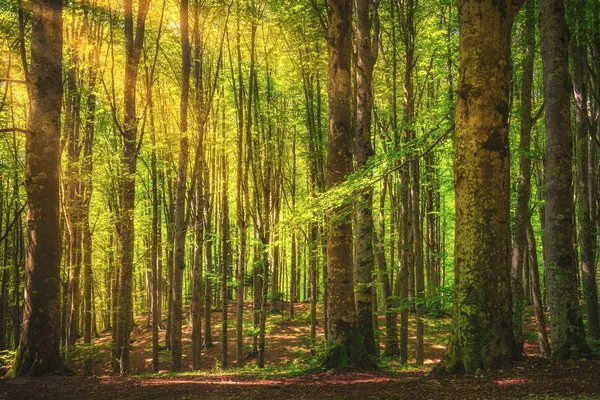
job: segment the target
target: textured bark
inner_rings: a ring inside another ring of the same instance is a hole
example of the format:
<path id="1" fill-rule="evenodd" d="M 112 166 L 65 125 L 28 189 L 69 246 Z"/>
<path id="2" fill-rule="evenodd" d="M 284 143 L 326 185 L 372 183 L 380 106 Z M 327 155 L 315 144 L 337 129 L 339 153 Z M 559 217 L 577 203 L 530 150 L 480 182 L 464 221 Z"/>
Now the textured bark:
<path id="1" fill-rule="evenodd" d="M 590 199 L 590 191 L 594 186 L 590 187 L 588 179 L 589 175 L 588 166 L 590 134 L 588 127 L 588 85 L 587 46 L 585 32 L 584 13 L 576 12 L 574 19 L 575 31 L 571 40 L 573 94 L 575 102 L 575 131 L 577 177 L 576 182 L 577 216 L 578 238 L 580 253 L 580 259 L 583 288 L 587 312 L 587 325 L 590 338 L 598 340 L 600 336 L 600 325 L 598 303 L 598 290 L 596 278 L 596 267 L 594 258 L 595 244 Z M 583 1 L 577 0 L 573 2 L 576 10 L 584 10 Z"/>
<path id="2" fill-rule="evenodd" d="M 182 295 L 183 271 L 185 267 L 185 251 L 187 231 L 186 216 L 186 187 L 188 163 L 188 140 L 187 136 L 188 124 L 189 81 L 191 69 L 191 50 L 189 38 L 189 5 L 188 0 L 180 0 L 180 21 L 182 56 L 180 111 L 180 143 L 175 212 L 175 238 L 173 288 L 172 296 L 173 310 L 171 337 L 171 346 L 172 370 L 177 371 L 181 370 L 182 346 L 181 340 L 182 334 Z"/>
<path id="3" fill-rule="evenodd" d="M 404 129 L 402 141 L 405 152 L 403 160 L 405 164 L 400 170 L 400 190 L 399 241 L 398 246 L 400 263 L 400 267 L 397 284 L 401 304 L 400 357 L 400 363 L 406 363 L 408 359 L 408 316 L 412 300 L 414 299 L 414 290 L 415 252 L 417 239 L 414 235 L 419 228 L 414 226 L 415 220 L 414 215 L 419 211 L 414 209 L 414 174 L 419 172 L 414 171 L 415 163 L 407 161 L 412 157 L 409 153 L 410 143 L 415 137 L 414 123 L 415 105 L 414 74 L 415 64 L 415 29 L 414 16 L 416 8 L 416 2 L 412 0 L 397 0 L 398 21 L 401 29 L 405 55 L 404 82 L 403 117 L 402 122 Z"/>
<path id="4" fill-rule="evenodd" d="M 329 350 L 322 364 L 331 369 L 339 369 L 354 365 L 359 365 L 367 369 L 375 368 L 376 364 L 367 351 L 358 325 L 355 306 L 353 277 L 352 224 L 350 213 L 350 204 L 346 202 L 328 213 L 327 244 L 327 264 L 329 297 L 328 302 L 328 322 L 327 326 Z M 329 56 L 327 86 L 329 102 L 329 141 L 326 174 L 327 188 L 329 189 L 343 182 L 352 169 L 352 150 L 351 107 L 352 103 L 350 65 L 351 59 L 351 14 L 352 8 L 350 0 L 329 0 L 328 19 L 328 50 Z"/>
<path id="5" fill-rule="evenodd" d="M 374 153 L 371 143 L 371 126 L 373 102 L 373 91 L 372 86 L 373 70 L 378 54 L 379 21 L 378 14 L 378 5 L 367 0 L 355 0 L 357 24 L 356 30 L 357 52 L 356 81 L 356 145 L 355 156 L 358 169 L 365 168 L 369 160 Z M 355 241 L 356 261 L 355 266 L 356 288 L 355 296 L 357 311 L 358 327 L 362 334 L 367 352 L 372 355 L 376 354 L 374 335 L 372 302 L 373 292 L 373 274 L 375 261 L 373 246 L 374 225 L 372 212 L 373 188 L 369 188 L 359 195 L 356 206 L 356 237 Z"/>
<path id="6" fill-rule="evenodd" d="M 582 317 L 578 299 L 576 268 L 573 250 L 573 231 L 572 162 L 572 135 L 570 127 L 570 97 L 571 85 L 568 69 L 568 29 L 566 24 L 563 0 L 539 0 L 541 50 L 543 67 L 546 124 L 545 203 L 545 258 L 547 275 L 548 299 L 551 321 L 552 357 L 558 359 L 585 357 L 590 353 L 586 344 Z"/>
<path id="7" fill-rule="evenodd" d="M 43 0 L 31 3 L 32 17 L 31 46 L 31 66 L 28 79 L 33 88 L 29 92 L 28 133 L 26 137 L 26 160 L 25 187 L 27 195 L 27 213 L 26 217 L 27 243 L 23 324 L 15 361 L 5 377 L 41 376 L 50 374 L 63 375 L 68 371 L 63 365 L 59 352 L 60 338 L 60 277 L 61 239 L 59 223 L 60 204 L 59 199 L 60 134 L 62 97 L 62 1 Z"/>
<path id="8" fill-rule="evenodd" d="M 120 218 L 118 225 L 121 253 L 118 282 L 116 326 L 113 360 L 118 360 L 118 368 L 115 364 L 114 372 L 124 375 L 129 374 L 130 346 L 129 341 L 133 321 L 131 319 L 133 311 L 132 300 L 134 243 L 135 239 L 134 222 L 135 194 L 135 180 L 138 149 L 137 132 L 138 118 L 136 108 L 137 79 L 140 57 L 144 41 L 145 29 L 145 22 L 148 9 L 148 0 L 140 0 L 137 9 L 136 25 L 134 30 L 133 0 L 124 0 L 124 24 L 126 53 L 124 89 L 124 115 L 121 135 L 123 147 L 123 152 L 121 162 L 122 174 L 120 190 L 121 203 Z"/>
<path id="9" fill-rule="evenodd" d="M 460 374 L 508 367 L 519 354 L 515 350 L 510 282 L 510 210 L 508 120 L 508 110 L 510 75 L 510 36 L 513 18 L 520 5 L 513 3 L 500 3 L 493 1 L 462 0 L 458 2 L 460 46 L 460 74 L 457 94 L 455 158 L 454 168 L 456 201 L 455 290 L 452 332 L 446 355 L 436 367 L 438 373 Z"/>

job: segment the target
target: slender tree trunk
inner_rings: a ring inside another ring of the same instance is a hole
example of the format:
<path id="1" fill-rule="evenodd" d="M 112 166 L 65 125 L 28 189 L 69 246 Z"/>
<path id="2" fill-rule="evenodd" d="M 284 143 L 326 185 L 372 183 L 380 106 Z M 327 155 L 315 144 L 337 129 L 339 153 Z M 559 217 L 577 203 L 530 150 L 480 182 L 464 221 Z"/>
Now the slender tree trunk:
<path id="1" fill-rule="evenodd" d="M 527 236 L 528 252 L 530 264 L 531 286 L 536 322 L 536 327 L 538 335 L 538 341 L 540 345 L 540 356 L 546 358 L 550 356 L 550 347 L 547 334 L 541 293 L 540 288 L 539 270 L 537 252 L 537 247 L 535 237 L 531 223 L 531 221 L 528 222 L 526 234 Z"/>
<path id="2" fill-rule="evenodd" d="M 600 321 L 598 305 L 598 292 L 595 259 L 594 261 L 595 244 L 590 199 L 590 191 L 594 186 L 590 188 L 588 177 L 589 173 L 588 168 L 590 133 L 588 129 L 588 84 L 587 47 L 584 20 L 584 13 L 579 11 L 584 9 L 584 3 L 579 0 L 574 0 L 574 6 L 577 11 L 574 19 L 575 31 L 570 43 L 572 59 L 572 77 L 575 105 L 575 131 L 577 179 L 576 186 L 578 240 L 580 252 L 581 273 L 583 282 L 583 290 L 586 304 L 588 333 L 591 339 L 600 340 Z"/>
<path id="3" fill-rule="evenodd" d="M 222 187 L 221 200 L 222 226 L 221 230 L 222 236 L 222 259 L 221 263 L 222 267 L 221 276 L 221 296 L 222 318 L 222 332 L 221 337 L 222 347 L 221 364 L 223 369 L 228 369 L 228 278 L 228 269 L 231 262 L 231 240 L 230 236 L 229 203 L 227 192 L 228 180 L 228 176 L 227 172 L 228 164 L 227 157 L 223 149 L 221 156 L 221 183 Z M 226 132 L 224 129 L 223 133 L 224 137 Z"/>
<path id="4" fill-rule="evenodd" d="M 521 117 L 519 155 L 519 162 L 520 172 L 518 180 L 517 199 L 514 234 L 515 242 L 512 255 L 511 286 L 513 297 L 513 306 L 514 332 L 516 344 L 522 352 L 524 342 L 523 329 L 524 298 L 523 293 L 523 267 L 526 261 L 527 245 L 527 237 L 526 230 L 530 219 L 529 210 L 529 202 L 531 190 L 531 175 L 530 138 L 532 126 L 532 95 L 535 39 L 535 6 L 533 2 L 527 2 L 525 6 L 525 17 L 523 55 L 523 68 L 521 84 Z"/>
<path id="5" fill-rule="evenodd" d="M 544 81 L 546 139 L 545 190 L 545 260 L 547 269 L 548 299 L 551 321 L 552 358 L 565 359 L 587 356 L 590 352 L 585 341 L 583 322 L 578 299 L 576 270 L 572 246 L 573 242 L 572 153 L 572 135 L 570 127 L 570 86 L 568 64 L 568 29 L 566 24 L 563 0 L 539 0 L 541 47 Z"/>
<path id="6" fill-rule="evenodd" d="M 380 196 L 379 219 L 379 234 L 374 233 L 375 251 L 379 272 L 379 276 L 382 287 L 382 292 L 384 300 L 384 306 L 386 325 L 385 356 L 394 357 L 399 355 L 397 324 L 397 313 L 393 297 L 392 286 L 390 282 L 387 263 L 385 253 L 385 244 L 383 239 L 385 236 L 385 218 L 384 214 L 387 189 L 388 184 L 385 178 L 381 186 Z"/>
<path id="7" fill-rule="evenodd" d="M 239 24 L 239 2 L 237 2 L 238 12 L 236 39 L 237 61 L 237 75 L 238 79 L 236 103 L 238 120 L 237 133 L 237 169 L 236 192 L 236 207 L 239 241 L 237 266 L 236 313 L 236 368 L 243 368 L 244 361 L 243 346 L 244 348 L 243 321 L 245 293 L 246 254 L 247 252 L 247 230 L 248 226 L 247 217 L 247 213 L 245 205 L 249 201 L 248 190 L 248 168 L 245 162 L 244 150 L 248 151 L 244 146 L 245 141 L 244 130 L 244 113 L 243 100 L 244 94 L 242 68 L 241 45 L 241 36 Z M 251 119 L 251 114 L 246 117 Z M 233 83 L 235 87 L 235 81 Z"/>
<path id="8" fill-rule="evenodd" d="M 118 297 L 117 309 L 115 353 L 112 358 L 119 361 L 118 372 L 123 375 L 129 374 L 130 348 L 129 340 L 133 323 L 131 319 L 133 311 L 132 298 L 134 243 L 135 239 L 134 224 L 135 192 L 135 180 L 138 149 L 137 130 L 138 118 L 136 110 L 136 93 L 138 69 L 145 33 L 145 22 L 149 0 L 140 0 L 137 9 L 137 15 L 134 34 L 133 0 L 125 0 L 124 5 L 125 16 L 124 21 L 126 56 L 124 92 L 124 115 L 121 136 L 123 145 L 122 166 L 123 174 L 120 187 L 121 205 L 119 227 L 119 233 L 121 252 L 117 297 Z"/>
<path id="9" fill-rule="evenodd" d="M 181 95 L 180 102 L 180 143 L 175 212 L 175 239 L 173 285 L 172 299 L 173 315 L 172 319 L 171 342 L 172 370 L 177 371 L 181 370 L 182 346 L 181 340 L 182 330 L 182 310 L 183 272 L 185 268 L 185 249 L 187 232 L 186 215 L 186 187 L 188 163 L 188 140 L 187 136 L 188 118 L 189 81 L 191 68 L 191 53 L 189 37 L 189 5 L 188 0 L 180 0 L 180 20 L 182 55 Z"/>

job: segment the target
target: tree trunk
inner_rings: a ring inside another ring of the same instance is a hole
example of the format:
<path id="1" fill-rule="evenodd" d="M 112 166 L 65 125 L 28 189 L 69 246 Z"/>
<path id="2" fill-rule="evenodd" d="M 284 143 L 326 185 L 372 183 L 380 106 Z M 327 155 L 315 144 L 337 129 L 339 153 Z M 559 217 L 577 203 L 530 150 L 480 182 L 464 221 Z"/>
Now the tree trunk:
<path id="1" fill-rule="evenodd" d="M 508 367 L 519 354 L 515 350 L 510 282 L 510 193 L 508 125 L 510 70 L 510 37 L 513 18 L 520 7 L 518 3 L 500 3 L 489 1 L 460 0 L 458 4 L 460 45 L 460 73 L 456 114 L 455 173 L 456 215 L 455 268 L 455 291 L 452 332 L 446 355 L 436 367 L 438 373 L 460 374 Z"/>
<path id="2" fill-rule="evenodd" d="M 588 168 L 590 133 L 588 129 L 588 83 L 587 48 L 584 19 L 584 13 L 577 11 L 573 22 L 576 27 L 571 42 L 572 68 L 572 77 L 575 105 L 575 132 L 577 177 L 576 186 L 578 239 L 580 252 L 581 273 L 583 282 L 583 290 L 586 304 L 588 333 L 591 339 L 600 340 L 600 325 L 598 303 L 598 292 L 594 254 L 595 250 L 594 227 L 592 219 L 590 199 L 590 188 L 588 178 L 589 173 Z M 574 4 L 575 10 L 584 10 L 583 1 L 575 0 Z"/>
<path id="3" fill-rule="evenodd" d="M 391 357 L 395 357 L 399 355 L 397 326 L 397 312 L 395 306 L 395 302 L 392 297 L 393 296 L 392 287 L 389 278 L 388 268 L 386 260 L 384 239 L 385 235 L 385 218 L 384 214 L 385 208 L 385 201 L 388 183 L 385 178 L 381 186 L 380 196 L 379 219 L 379 234 L 374 233 L 375 251 L 384 302 L 384 307 L 386 324 L 385 355 Z"/>
<path id="4" fill-rule="evenodd" d="M 119 361 L 118 372 L 123 375 L 129 374 L 130 346 L 129 341 L 133 322 L 131 319 L 133 311 L 132 303 L 133 265 L 135 233 L 134 228 L 135 188 L 136 165 L 138 152 L 137 130 L 138 118 L 136 110 L 136 95 L 137 79 L 140 57 L 144 41 L 145 21 L 148 9 L 148 0 L 141 0 L 137 8 L 137 15 L 134 35 L 133 8 L 133 0 L 125 0 L 124 5 L 125 18 L 124 23 L 126 51 L 124 91 L 124 114 L 122 132 L 123 153 L 122 158 L 121 203 L 119 227 L 119 235 L 121 247 L 121 254 L 119 271 L 115 353 L 112 358 Z"/>
<path id="5" fill-rule="evenodd" d="M 228 369 L 228 278 L 228 269 L 231 264 L 231 240 L 230 236 L 229 203 L 227 192 L 228 175 L 227 172 L 228 165 L 227 156 L 223 150 L 221 156 L 222 169 L 221 174 L 221 182 L 222 188 L 221 199 L 222 227 L 221 232 L 222 236 L 221 279 L 221 296 L 222 318 L 222 331 L 221 338 L 222 346 L 221 365 L 223 369 Z M 224 129 L 223 133 L 224 137 L 226 132 Z"/>
<path id="6" fill-rule="evenodd" d="M 524 298 L 523 293 L 523 268 L 526 261 L 527 245 L 526 228 L 530 220 L 529 209 L 529 202 L 531 190 L 531 173 L 530 138 L 532 126 L 532 95 L 535 39 L 535 10 L 533 2 L 527 2 L 525 6 L 525 17 L 523 55 L 523 68 L 521 86 L 521 117 L 519 155 L 519 165 L 520 171 L 518 182 L 514 232 L 515 242 L 512 255 L 511 286 L 513 297 L 513 320 L 516 345 L 522 350 L 524 342 L 523 329 Z"/>
<path id="7" fill-rule="evenodd" d="M 182 345 L 181 341 L 182 317 L 182 310 L 183 272 L 185 268 L 185 243 L 187 234 L 187 230 L 185 220 L 185 198 L 187 174 L 188 154 L 188 143 L 187 136 L 182 136 L 180 142 L 180 150 L 177 182 L 175 216 L 175 241 L 174 258 L 173 287 L 171 300 L 173 316 L 172 315 L 171 342 L 172 370 L 177 371 L 181 370 Z"/>
<path id="8" fill-rule="evenodd" d="M 353 278 L 352 223 L 348 210 L 351 205 L 346 201 L 328 213 L 327 247 L 328 323 L 326 328 L 328 332 L 329 350 L 322 364 L 330 369 L 339 369 L 357 365 L 367 369 L 375 368 L 376 364 L 367 351 L 358 324 L 355 307 Z M 352 130 L 351 111 L 352 99 L 350 66 L 352 53 L 351 48 L 351 18 L 352 8 L 350 0 L 329 0 L 328 21 L 328 52 L 329 56 L 327 86 L 329 102 L 329 138 L 327 162 L 327 190 L 343 182 L 352 171 Z"/>
<path id="9" fill-rule="evenodd" d="M 373 102 L 373 91 L 372 86 L 373 70 L 378 54 L 379 22 L 378 15 L 378 5 L 367 0 L 355 0 L 357 23 L 356 33 L 357 47 L 356 86 L 356 100 L 357 104 L 356 119 L 356 147 L 355 156 L 358 169 L 366 168 L 368 161 L 374 153 L 371 143 L 371 125 Z M 359 195 L 356 206 L 356 236 L 355 243 L 357 259 L 355 265 L 356 289 L 355 293 L 357 312 L 358 326 L 363 336 L 365 347 L 370 356 L 376 354 L 374 335 L 372 302 L 373 292 L 373 273 L 375 261 L 373 247 L 373 239 L 374 225 L 372 212 L 373 190 L 371 186 Z"/>
<path id="10" fill-rule="evenodd" d="M 538 270 L 539 269 L 538 262 L 536 240 L 530 220 L 526 227 L 527 231 L 526 230 L 528 248 L 528 252 L 530 264 L 531 286 L 536 322 L 536 327 L 538 335 L 538 339 L 540 346 L 540 356 L 546 358 L 550 356 L 550 347 L 547 334 L 541 293 L 540 288 L 540 282 Z"/>
<path id="11" fill-rule="evenodd" d="M 5 377 L 42 376 L 51 374 L 64 375 L 69 371 L 63 365 L 59 352 L 60 338 L 60 278 L 61 238 L 59 224 L 60 203 L 59 196 L 60 134 L 62 96 L 62 1 L 42 0 L 31 3 L 32 17 L 31 46 L 31 68 L 27 78 L 32 88 L 29 93 L 28 133 L 26 137 L 26 166 L 25 187 L 27 194 L 27 241 L 24 322 L 14 363 Z"/>
<path id="12" fill-rule="evenodd" d="M 548 301 L 551 319 L 552 358 L 560 359 L 586 357 L 590 352 L 585 341 L 583 322 L 578 299 L 576 269 L 573 250 L 572 144 L 573 138 L 570 127 L 570 89 L 571 85 L 568 68 L 568 29 L 566 24 L 563 0 L 539 0 L 541 49 L 544 80 L 544 91 L 546 120 L 545 207 L 545 256 L 548 290 Z"/>
<path id="13" fill-rule="evenodd" d="M 181 93 L 180 104 L 180 143 L 175 212 L 175 232 L 174 267 L 172 301 L 173 310 L 171 338 L 172 371 L 181 371 L 182 345 L 181 341 L 182 329 L 182 295 L 183 271 L 185 267 L 185 249 L 187 232 L 185 200 L 188 163 L 188 140 L 187 136 L 188 118 L 189 81 L 191 68 L 191 53 L 189 37 L 189 11 L 188 0 L 180 0 L 180 15 L 182 58 Z"/>

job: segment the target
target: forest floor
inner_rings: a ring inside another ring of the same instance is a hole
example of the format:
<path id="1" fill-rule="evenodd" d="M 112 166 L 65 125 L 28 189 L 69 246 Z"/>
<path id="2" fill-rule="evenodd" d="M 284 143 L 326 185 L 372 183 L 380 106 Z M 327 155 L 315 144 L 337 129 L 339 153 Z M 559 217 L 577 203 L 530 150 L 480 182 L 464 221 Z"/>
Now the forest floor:
<path id="1" fill-rule="evenodd" d="M 92 351 L 95 376 L 49 377 L 0 381 L 0 399 L 62 399 L 66 400 L 85 399 L 229 399 L 260 400 L 281 399 L 537 399 L 600 399 L 600 360 L 588 360 L 560 362 L 540 359 L 532 314 L 528 309 L 526 333 L 525 358 L 509 370 L 492 372 L 474 376 L 434 377 L 427 374 L 443 355 L 450 327 L 450 317 L 427 319 L 425 339 L 425 366 L 417 368 L 413 364 L 401 365 L 394 360 L 380 359 L 381 370 L 377 372 L 351 371 L 340 373 L 318 371 L 319 355 L 311 351 L 309 335 L 309 306 L 305 302 L 296 305 L 296 318 L 289 320 L 287 304 L 282 304 L 285 313 L 271 315 L 267 327 L 266 368 L 258 370 L 253 359 L 241 370 L 221 368 L 222 347 L 220 338 L 221 312 L 214 312 L 212 316 L 214 346 L 202 352 L 202 370 L 198 372 L 169 373 L 170 353 L 164 348 L 160 353 L 160 374 L 151 374 L 151 331 L 146 325 L 146 319 L 140 319 L 132 334 L 131 366 L 132 377 L 110 377 L 110 332 L 102 333 L 90 348 L 77 350 L 71 357 L 75 371 L 82 371 L 83 351 Z M 235 366 L 235 347 L 234 310 L 232 305 L 229 318 L 228 357 L 231 365 Z M 184 325 L 183 339 L 184 359 L 184 370 L 191 371 L 191 353 L 190 326 Z M 410 330 L 409 351 L 414 351 L 414 330 Z M 317 333 L 318 337 L 323 331 L 320 323 Z M 247 337 L 248 353 L 252 339 Z M 246 330 L 252 328 L 248 320 Z M 160 330 L 161 340 L 165 332 Z M 380 328 L 385 324 L 382 318 Z"/>

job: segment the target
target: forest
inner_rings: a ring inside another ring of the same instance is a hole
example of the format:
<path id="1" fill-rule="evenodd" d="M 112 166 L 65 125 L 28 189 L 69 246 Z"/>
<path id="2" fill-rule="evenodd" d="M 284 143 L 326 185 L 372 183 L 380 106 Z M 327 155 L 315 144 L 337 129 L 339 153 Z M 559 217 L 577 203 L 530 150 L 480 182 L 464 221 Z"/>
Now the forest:
<path id="1" fill-rule="evenodd" d="M 522 398 L 591 399 L 600 397 L 600 322 L 598 292 L 600 213 L 600 0 L 0 0 L 0 376 L 0 398 L 123 399 L 168 398 Z"/>

